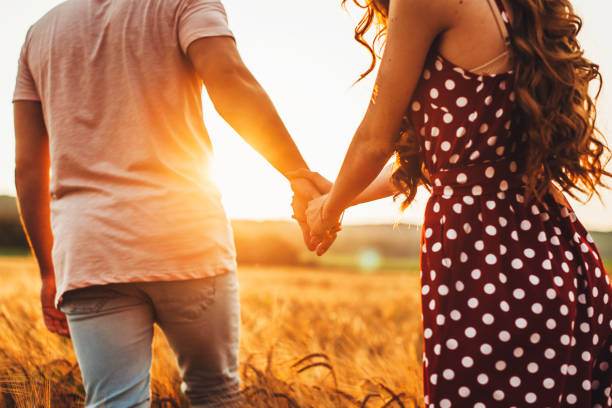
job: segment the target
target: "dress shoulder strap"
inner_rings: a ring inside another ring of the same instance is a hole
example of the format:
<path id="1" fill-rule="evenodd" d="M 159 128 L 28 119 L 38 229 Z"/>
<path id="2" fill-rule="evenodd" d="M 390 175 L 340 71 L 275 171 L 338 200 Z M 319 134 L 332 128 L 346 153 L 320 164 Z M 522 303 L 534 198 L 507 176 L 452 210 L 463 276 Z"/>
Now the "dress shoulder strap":
<path id="1" fill-rule="evenodd" d="M 504 39 L 506 43 L 510 43 L 513 30 L 512 26 L 509 19 L 508 14 L 502 1 L 503 0 L 488 0 L 489 5 L 492 11 L 496 18 L 496 21 Z"/>

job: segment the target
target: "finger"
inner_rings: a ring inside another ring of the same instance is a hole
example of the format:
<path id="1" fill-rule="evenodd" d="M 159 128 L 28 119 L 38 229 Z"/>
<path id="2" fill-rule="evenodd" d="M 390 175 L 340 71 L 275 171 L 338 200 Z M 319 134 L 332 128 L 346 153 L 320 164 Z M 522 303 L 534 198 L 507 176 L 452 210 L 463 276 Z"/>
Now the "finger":
<path id="1" fill-rule="evenodd" d="M 331 246 L 337 237 L 337 233 L 333 233 L 329 235 L 318 245 L 317 250 L 317 254 L 318 256 L 322 256 Z"/>
<path id="2" fill-rule="evenodd" d="M 302 231 L 304 243 L 309 251 L 313 251 L 316 249 L 316 245 L 313 242 L 311 238 L 310 228 L 309 228 L 307 223 L 305 222 L 298 222 L 299 225 Z"/>

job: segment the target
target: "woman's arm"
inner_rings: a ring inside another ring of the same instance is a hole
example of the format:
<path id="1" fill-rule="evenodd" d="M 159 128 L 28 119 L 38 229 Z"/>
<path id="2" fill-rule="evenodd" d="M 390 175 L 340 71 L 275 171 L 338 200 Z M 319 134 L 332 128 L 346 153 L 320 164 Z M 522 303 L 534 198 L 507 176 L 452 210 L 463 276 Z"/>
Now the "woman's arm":
<path id="1" fill-rule="evenodd" d="M 379 174 L 350 204 L 352 206 L 377 200 L 395 195 L 396 190 L 391 179 L 393 172 L 394 164 L 386 165 Z"/>
<path id="2" fill-rule="evenodd" d="M 390 164 L 382 170 L 373 182 L 362 191 L 349 206 L 353 206 L 373 201 L 394 195 L 396 191 L 391 180 L 394 165 Z M 287 173 L 289 180 L 306 179 L 312 183 L 314 187 L 323 194 L 327 193 L 331 190 L 333 183 L 318 173 L 305 169 L 301 169 Z"/>
<path id="3" fill-rule="evenodd" d="M 326 200 L 315 200 L 309 211 L 309 222 L 313 235 L 323 235 L 326 230 L 335 225 L 344 209 L 356 201 L 360 201 L 359 195 L 369 186 L 380 173 L 394 151 L 394 144 L 400 131 L 404 114 L 408 107 L 421 74 L 426 57 L 433 42 L 440 33 L 451 27 L 459 3 L 451 0 L 391 0 L 389 14 L 387 43 L 368 110 L 350 145 L 337 179 Z"/>

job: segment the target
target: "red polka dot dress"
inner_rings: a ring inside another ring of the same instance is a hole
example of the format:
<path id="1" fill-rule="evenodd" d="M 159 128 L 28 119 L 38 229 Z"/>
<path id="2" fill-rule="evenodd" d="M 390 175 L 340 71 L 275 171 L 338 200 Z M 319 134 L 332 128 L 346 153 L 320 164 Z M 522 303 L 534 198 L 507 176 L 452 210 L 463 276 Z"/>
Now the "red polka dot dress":
<path id="1" fill-rule="evenodd" d="M 612 288 L 593 240 L 577 219 L 571 208 L 557 203 L 552 196 L 546 196 L 542 203 L 526 201 L 521 175 L 522 150 L 526 140 L 513 125 L 514 99 L 512 74 L 480 75 L 464 70 L 438 55 L 432 55 L 427 62 L 412 102 L 410 115 L 424 153 L 424 160 L 433 184 L 433 193 L 427 204 L 423 229 L 421 263 L 422 303 L 425 347 L 424 354 L 425 403 L 427 407 L 590 407 L 612 407 Z M 510 31 L 501 2 L 495 0 Z"/>

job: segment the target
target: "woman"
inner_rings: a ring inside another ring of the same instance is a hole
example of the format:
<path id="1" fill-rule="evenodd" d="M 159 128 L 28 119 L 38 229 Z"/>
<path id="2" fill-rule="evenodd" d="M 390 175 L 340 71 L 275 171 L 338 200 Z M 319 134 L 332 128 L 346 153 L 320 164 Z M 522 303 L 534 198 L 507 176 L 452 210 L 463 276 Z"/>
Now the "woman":
<path id="1" fill-rule="evenodd" d="M 596 109 L 588 93 L 589 82 L 599 78 L 598 67 L 583 57 L 576 39 L 581 23 L 567 0 L 480 0 L 367 0 L 366 14 L 356 29 L 356 39 L 371 50 L 375 64 L 373 47 L 362 37 L 377 18 L 381 25 L 378 38 L 386 34 L 385 49 L 370 106 L 351 143 L 338 178 L 328 194 L 311 202 L 305 215 L 320 254 L 330 245 L 342 213 L 349 205 L 396 193 L 405 194 L 407 207 L 421 182 L 431 187 L 432 195 L 426 208 L 422 239 L 421 272 L 424 337 L 424 379 L 425 403 L 431 407 L 612 407 L 612 289 L 595 245 L 560 192 L 592 195 L 608 174 L 604 169 L 605 145 L 597 139 L 594 124 Z M 394 151 L 397 159 L 392 178 L 395 190 L 390 187 L 388 170 L 380 172 Z M 325 184 L 317 175 L 303 172 L 295 174 Z"/>

